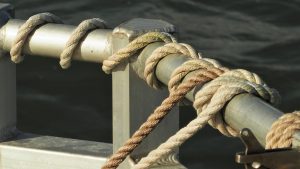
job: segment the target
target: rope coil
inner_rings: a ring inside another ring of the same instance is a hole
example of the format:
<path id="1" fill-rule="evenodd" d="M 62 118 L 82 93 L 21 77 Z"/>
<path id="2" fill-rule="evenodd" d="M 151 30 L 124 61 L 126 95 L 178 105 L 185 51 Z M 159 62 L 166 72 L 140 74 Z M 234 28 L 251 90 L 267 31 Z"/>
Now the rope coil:
<path id="1" fill-rule="evenodd" d="M 62 23 L 62 21 L 56 16 L 50 13 L 41 13 L 30 17 L 19 29 L 17 33 L 16 37 L 12 44 L 11 51 L 10 49 L 11 60 L 15 63 L 20 63 L 24 58 L 22 55 L 22 51 L 25 43 L 28 39 L 29 35 L 35 31 L 37 27 L 44 25 L 48 23 Z"/>
<path id="2" fill-rule="evenodd" d="M 107 28 L 106 24 L 107 25 L 105 21 L 99 18 L 94 18 L 86 20 L 85 20 L 80 23 L 72 33 L 63 50 L 60 56 L 60 64 L 63 69 L 66 69 L 70 67 L 71 65 L 71 60 L 74 53 L 76 49 L 82 40 L 87 34 L 93 30 L 98 29 L 103 29 Z"/>
<path id="3" fill-rule="evenodd" d="M 137 38 L 131 42 L 124 48 L 121 49 L 107 59 L 103 61 L 103 63 L 102 70 L 107 74 L 111 73 L 114 68 L 121 63 L 128 59 L 133 55 L 139 50 L 143 48 L 149 44 L 155 42 L 163 42 L 167 43 L 176 42 L 174 37 L 173 37 L 169 34 L 157 32 L 150 32 L 142 35 Z"/>
<path id="4" fill-rule="evenodd" d="M 156 77 L 155 72 L 156 65 L 158 64 L 160 60 L 167 56 L 171 54 L 181 54 L 185 56 L 197 59 L 199 56 L 198 54 L 190 45 L 181 43 L 176 43 L 172 42 L 174 43 L 167 43 L 163 46 L 156 49 L 147 59 L 145 65 L 144 76 L 148 85 L 156 89 L 160 88 L 160 86 L 159 82 Z"/>

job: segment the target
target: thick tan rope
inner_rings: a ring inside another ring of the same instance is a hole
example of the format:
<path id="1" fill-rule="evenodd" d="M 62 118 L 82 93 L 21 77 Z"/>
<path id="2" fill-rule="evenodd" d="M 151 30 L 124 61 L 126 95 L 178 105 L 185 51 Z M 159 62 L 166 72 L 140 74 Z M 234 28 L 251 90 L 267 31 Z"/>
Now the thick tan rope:
<path id="1" fill-rule="evenodd" d="M 296 131 L 300 130 L 300 111 L 296 111 L 294 112 L 285 114 L 272 124 L 271 129 L 267 135 L 266 138 L 266 149 L 286 148 L 291 147 L 292 145 L 293 135 L 294 135 Z"/>
<path id="2" fill-rule="evenodd" d="M 206 69 L 208 68 L 215 73 L 219 75 L 221 75 L 226 69 L 222 67 L 220 66 L 222 65 L 218 65 L 219 67 L 220 68 L 215 67 L 215 65 L 211 62 L 212 60 L 208 62 L 207 60 L 201 59 L 193 59 L 185 62 L 173 72 L 168 84 L 169 91 L 173 91 L 177 89 L 177 87 L 187 75 L 191 72 L 196 71 L 200 69 Z"/>
<path id="3" fill-rule="evenodd" d="M 71 65 L 71 63 L 72 57 L 76 49 L 85 36 L 91 31 L 97 29 L 102 29 L 107 28 L 105 21 L 101 20 L 103 19 L 96 18 L 92 18 L 92 19 L 85 20 L 80 23 L 72 33 L 63 50 L 60 56 L 60 64 L 63 69 L 66 69 L 70 67 Z"/>
<path id="4" fill-rule="evenodd" d="M 269 93 L 268 91 L 271 91 L 259 78 L 257 79 L 258 76 L 254 74 L 251 76 L 246 76 L 251 74 L 250 72 L 245 74 L 240 72 L 242 70 L 233 70 L 222 75 L 214 80 L 204 87 L 196 94 L 195 99 L 194 106 L 198 113 L 198 117 L 194 120 L 190 122 L 187 126 L 178 131 L 175 135 L 169 138 L 166 142 L 162 144 L 156 149 L 150 152 L 147 157 L 144 158 L 133 168 L 138 169 L 145 169 L 149 167 L 155 163 L 158 159 L 171 153 L 181 145 L 188 139 L 193 136 L 196 132 L 205 126 L 224 106 L 228 101 L 236 95 L 244 92 L 255 94 L 271 102 L 275 102 L 275 94 L 273 97 L 273 93 Z"/>
<path id="5" fill-rule="evenodd" d="M 158 89 L 160 86 L 159 82 L 156 77 L 155 74 L 155 72 L 156 66 L 161 59 L 171 54 L 181 54 L 188 57 L 195 58 L 195 59 L 199 57 L 198 53 L 193 49 L 190 45 L 181 43 L 168 43 L 161 47 L 160 47 L 153 51 L 153 52 L 147 59 L 145 63 L 145 65 L 144 76 L 148 85 L 156 89 Z"/>
<path id="6" fill-rule="evenodd" d="M 149 44 L 154 42 L 158 42 L 163 41 L 161 42 L 169 43 L 174 42 L 175 39 L 171 36 L 169 34 L 158 32 L 150 32 L 140 36 L 127 45 L 126 47 L 121 49 L 117 52 L 111 56 L 107 59 L 103 61 L 103 63 L 102 70 L 106 73 L 108 74 L 111 73 L 114 68 L 121 63 L 128 59 L 133 55 L 139 50 L 143 48 Z"/>
<path id="7" fill-rule="evenodd" d="M 12 47 L 10 51 L 11 59 L 13 62 L 18 63 L 22 61 L 23 60 L 22 51 L 23 47 L 25 43 L 28 39 L 29 35 L 35 31 L 37 27 L 49 23 L 62 23 L 62 21 L 56 16 L 50 13 L 39 13 L 41 14 L 37 14 L 31 17 L 20 27 L 18 31 L 15 39 L 13 42 Z"/>

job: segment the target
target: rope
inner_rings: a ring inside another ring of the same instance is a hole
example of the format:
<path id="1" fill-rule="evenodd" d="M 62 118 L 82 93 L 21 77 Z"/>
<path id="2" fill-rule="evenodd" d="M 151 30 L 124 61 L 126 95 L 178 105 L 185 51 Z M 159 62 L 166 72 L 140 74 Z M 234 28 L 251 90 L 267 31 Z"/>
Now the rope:
<path id="1" fill-rule="evenodd" d="M 168 43 L 161 47 L 160 47 L 153 51 L 153 52 L 147 59 L 145 63 L 145 65 L 144 76 L 148 85 L 156 89 L 160 88 L 160 84 L 155 75 L 155 70 L 157 65 L 160 60 L 167 56 L 171 54 L 181 54 L 187 57 L 195 58 L 195 59 L 199 57 L 198 53 L 193 49 L 190 45 L 181 43 Z"/>
<path id="2" fill-rule="evenodd" d="M 105 21 L 101 20 L 103 19 L 96 18 L 92 18 L 94 19 L 90 19 L 82 21 L 78 26 L 72 33 L 64 48 L 60 56 L 60 64 L 63 69 L 66 69 L 70 67 L 71 65 L 71 60 L 74 53 L 76 49 L 80 43 L 87 34 L 93 30 L 98 29 L 102 29 L 107 28 Z"/>
<path id="3" fill-rule="evenodd" d="M 259 79 L 257 75 L 251 73 L 243 70 L 232 70 L 224 74 L 212 81 L 201 89 L 196 95 L 194 105 L 198 115 L 196 119 L 192 120 L 188 125 L 180 130 L 174 135 L 168 139 L 165 143 L 161 144 L 158 148 L 150 152 L 147 157 L 141 159 L 141 160 L 138 164 L 133 167 L 136 169 L 145 169 L 149 167 L 155 163 L 158 159 L 171 153 L 197 132 L 201 129 L 223 108 L 225 104 L 238 94 L 248 92 L 259 96 L 262 98 L 271 102 L 275 101 L 273 93 L 269 93 L 270 89 Z"/>
<path id="4" fill-rule="evenodd" d="M 50 13 L 39 13 L 41 14 L 37 14 L 31 17 L 20 27 L 18 31 L 15 39 L 12 44 L 12 47 L 10 51 L 11 59 L 13 62 L 18 63 L 22 61 L 24 57 L 22 55 L 22 50 L 25 43 L 28 39 L 29 35 L 33 33 L 36 29 L 38 27 L 44 25 L 48 23 L 62 23 L 62 21 L 56 16 Z"/>
<path id="5" fill-rule="evenodd" d="M 173 91 L 177 89 L 177 87 L 182 81 L 189 73 L 203 69 L 209 69 L 213 72 L 218 75 L 220 75 L 223 73 L 225 69 L 223 70 L 220 65 L 217 65 L 221 68 L 216 68 L 215 65 L 208 61 L 203 59 L 193 59 L 185 62 L 173 72 L 169 81 L 168 85 L 169 91 Z"/>
<path id="6" fill-rule="evenodd" d="M 266 149 L 286 148 L 291 147 L 292 147 L 292 143 L 293 137 L 296 131 L 300 130 L 300 111 L 296 111 L 294 112 L 285 114 L 272 124 L 271 128 L 266 137 Z"/>
<path id="7" fill-rule="evenodd" d="M 118 65 L 128 59 L 133 55 L 139 50 L 143 48 L 149 44 L 155 42 L 163 42 L 168 43 L 175 42 L 175 39 L 170 35 L 165 33 L 155 32 L 150 32 L 140 36 L 127 45 L 126 47 L 121 49 L 117 52 L 111 56 L 107 59 L 103 61 L 103 63 L 102 70 L 106 73 L 108 74 L 112 72 L 113 69 Z"/>

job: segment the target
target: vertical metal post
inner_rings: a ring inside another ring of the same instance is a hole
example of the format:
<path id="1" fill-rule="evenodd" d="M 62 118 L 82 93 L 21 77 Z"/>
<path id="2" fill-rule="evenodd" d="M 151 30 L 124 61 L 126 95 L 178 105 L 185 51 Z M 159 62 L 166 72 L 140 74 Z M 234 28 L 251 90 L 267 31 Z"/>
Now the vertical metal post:
<path id="1" fill-rule="evenodd" d="M 15 135 L 17 130 L 16 129 L 16 73 L 16 69 L 15 64 L 13 64 L 7 56 L 7 52 L 0 50 L 0 76 L 1 80 L 0 87 L 0 141 L 6 140 L 7 139 Z M 7 4 L 0 3 L 0 27 L 4 25 L 13 14 L 13 8 L 11 5 Z"/>
<path id="2" fill-rule="evenodd" d="M 144 80 L 140 79 L 131 66 L 126 63 L 119 66 L 113 74 L 113 150 L 116 151 L 138 128 L 161 102 L 168 94 L 168 90 L 154 90 L 146 84 Z M 131 155 L 132 159 L 135 160 L 143 157 L 177 131 L 179 126 L 179 111 L 178 107 L 175 107 L 165 120 L 159 125 Z M 138 19 L 137 20 L 133 20 L 121 25 L 114 30 L 112 41 L 113 47 L 113 52 L 115 52 L 129 43 L 132 37 L 139 33 L 146 32 L 143 29 L 139 30 L 138 28 L 146 24 L 149 25 L 158 25 L 155 20 L 147 20 L 148 22 L 144 22 L 144 20 Z M 125 169 L 131 168 L 132 164 L 129 159 L 120 166 L 120 168 Z M 135 31 L 128 31 L 123 28 L 127 26 L 131 28 L 136 28 Z M 150 24 L 149 21 L 156 22 L 156 24 Z M 151 31 L 150 27 L 148 31 Z"/>

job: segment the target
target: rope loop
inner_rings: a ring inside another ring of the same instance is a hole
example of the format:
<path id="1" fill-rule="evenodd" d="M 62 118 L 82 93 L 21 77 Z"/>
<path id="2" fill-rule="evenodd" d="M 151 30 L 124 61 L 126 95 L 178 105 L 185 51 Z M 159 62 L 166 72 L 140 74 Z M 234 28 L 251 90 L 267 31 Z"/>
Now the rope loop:
<path id="1" fill-rule="evenodd" d="M 121 49 L 107 59 L 103 61 L 103 63 L 102 70 L 107 74 L 111 73 L 116 66 L 128 59 L 133 55 L 139 50 L 143 48 L 149 44 L 155 42 L 163 42 L 167 43 L 176 42 L 175 38 L 171 35 L 166 33 L 158 32 L 148 32 L 138 37 L 131 42 L 125 47 Z"/>
<path id="2" fill-rule="evenodd" d="M 64 69 L 66 69 L 70 67 L 71 65 L 72 56 L 73 56 L 75 51 L 82 40 L 86 37 L 87 33 L 97 29 L 103 29 L 107 28 L 107 25 L 105 21 L 99 18 L 91 18 L 93 19 L 88 19 L 81 22 L 72 33 L 63 50 L 60 56 L 60 66 Z"/>
<path id="3" fill-rule="evenodd" d="M 199 70 L 204 69 L 206 70 L 207 76 L 211 76 L 209 74 L 211 73 L 219 76 L 223 73 L 225 69 L 220 69 L 221 66 L 218 68 L 214 66 L 213 59 L 212 59 L 209 61 L 208 61 L 204 59 L 192 59 L 185 62 L 179 67 L 172 72 L 170 80 L 168 84 L 169 91 L 173 91 L 177 89 L 177 87 L 188 74 L 195 71 Z"/>
<path id="4" fill-rule="evenodd" d="M 62 21 L 56 16 L 50 13 L 41 13 L 30 17 L 19 29 L 17 33 L 16 37 L 12 44 L 12 47 L 10 51 L 11 59 L 14 63 L 20 63 L 24 58 L 24 56 L 22 56 L 22 51 L 25 43 L 28 39 L 29 35 L 33 33 L 38 27 L 44 25 L 48 23 L 62 23 Z"/>
<path id="5" fill-rule="evenodd" d="M 156 89 L 160 88 L 162 86 L 161 85 L 156 77 L 155 73 L 156 67 L 160 60 L 167 56 L 171 54 L 181 54 L 187 57 L 190 57 L 196 59 L 200 56 L 198 54 L 194 49 L 194 48 L 187 44 L 181 43 L 176 43 L 172 42 L 174 43 L 168 43 L 163 46 L 156 49 L 152 52 L 152 53 L 147 59 L 145 63 L 145 65 L 144 76 L 148 85 Z"/>

